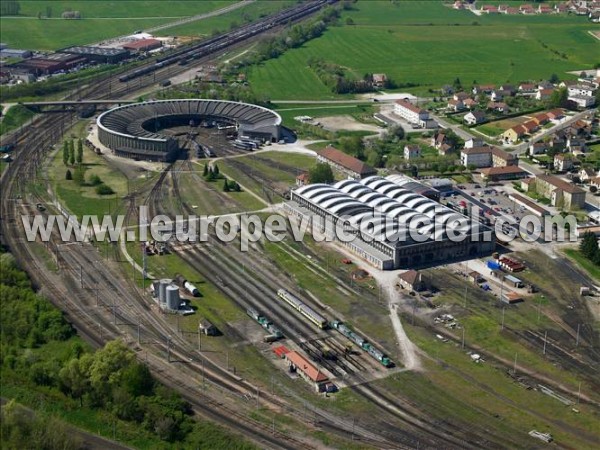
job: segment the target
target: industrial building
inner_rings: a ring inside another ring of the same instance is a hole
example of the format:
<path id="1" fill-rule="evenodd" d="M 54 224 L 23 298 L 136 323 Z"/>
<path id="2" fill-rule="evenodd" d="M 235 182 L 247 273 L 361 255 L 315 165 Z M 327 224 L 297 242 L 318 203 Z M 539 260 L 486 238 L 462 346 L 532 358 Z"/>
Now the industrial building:
<path id="1" fill-rule="evenodd" d="M 40 57 L 34 57 L 11 65 L 6 68 L 10 71 L 14 69 L 23 70 L 35 76 L 46 75 L 69 70 L 86 63 L 87 59 L 77 55 L 59 53 L 55 53 Z"/>
<path id="2" fill-rule="evenodd" d="M 317 157 L 319 162 L 324 162 L 351 178 L 355 179 L 359 179 L 378 174 L 377 170 L 354 157 L 343 152 L 330 145 L 324 149 L 317 152 Z"/>
<path id="3" fill-rule="evenodd" d="M 91 46 L 73 46 L 58 51 L 58 53 L 77 55 L 85 58 L 89 61 L 101 64 L 115 64 L 129 57 L 129 52 L 123 49 Z"/>
<path id="4" fill-rule="evenodd" d="M 228 101 L 197 99 L 187 99 L 183 100 L 166 100 L 145 102 L 117 107 L 102 114 L 97 119 L 99 141 L 119 156 L 154 161 L 169 161 L 175 158 L 179 149 L 178 141 L 172 136 L 160 133 L 163 128 L 186 125 L 191 122 L 198 123 L 205 121 L 212 121 L 233 126 L 237 129 L 239 135 L 250 138 L 272 141 L 279 141 L 281 131 L 281 118 L 277 113 L 257 105 Z"/>
<path id="5" fill-rule="evenodd" d="M 129 51 L 133 53 L 137 53 L 150 51 L 159 48 L 163 45 L 160 40 L 154 39 L 148 38 L 150 39 L 141 39 L 126 43 L 122 47 L 125 51 Z"/>
<path id="6" fill-rule="evenodd" d="M 344 218 L 343 231 L 352 238 L 340 240 L 334 229 L 324 230 L 325 236 L 346 246 L 354 253 L 376 267 L 385 270 L 431 265 L 449 260 L 486 255 L 492 253 L 496 244 L 492 230 L 423 195 L 418 194 L 407 188 L 406 178 L 393 175 L 386 178 L 374 176 L 359 180 L 344 180 L 333 185 L 319 184 L 308 184 L 292 191 L 290 201 L 284 204 L 284 209 L 292 218 L 325 219 L 336 221 Z M 450 236 L 461 236 L 455 240 Z"/>

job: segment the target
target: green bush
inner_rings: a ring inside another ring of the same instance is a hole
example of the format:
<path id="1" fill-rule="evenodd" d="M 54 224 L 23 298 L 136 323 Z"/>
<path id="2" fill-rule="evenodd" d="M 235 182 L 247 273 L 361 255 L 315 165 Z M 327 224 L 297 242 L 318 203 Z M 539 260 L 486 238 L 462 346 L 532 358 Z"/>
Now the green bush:
<path id="1" fill-rule="evenodd" d="M 109 186 L 103 183 L 97 185 L 95 189 L 96 194 L 101 195 L 109 195 L 114 194 L 114 190 Z"/>

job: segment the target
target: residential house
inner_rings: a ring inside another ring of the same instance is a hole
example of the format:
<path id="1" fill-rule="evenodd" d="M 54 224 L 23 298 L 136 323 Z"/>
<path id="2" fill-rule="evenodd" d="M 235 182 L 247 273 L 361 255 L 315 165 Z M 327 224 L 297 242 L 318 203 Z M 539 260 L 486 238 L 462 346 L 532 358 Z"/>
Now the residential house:
<path id="1" fill-rule="evenodd" d="M 513 96 L 516 94 L 517 90 L 513 85 L 509 84 L 504 84 L 499 87 L 500 92 L 501 91 L 503 91 L 504 95 L 507 96 Z"/>
<path id="2" fill-rule="evenodd" d="M 465 141 L 465 143 L 464 147 L 467 148 L 481 147 L 485 145 L 483 139 L 479 138 L 470 138 Z"/>
<path id="3" fill-rule="evenodd" d="M 537 85 L 533 83 L 521 83 L 518 88 L 518 92 L 524 94 L 534 94 L 537 90 Z"/>
<path id="4" fill-rule="evenodd" d="M 467 109 L 471 109 L 477 106 L 478 104 L 479 103 L 475 100 L 471 98 L 466 98 L 463 103 L 464 105 Z"/>
<path id="5" fill-rule="evenodd" d="M 530 174 L 516 165 L 507 165 L 509 166 L 483 168 L 478 171 L 483 181 L 494 181 L 511 180 L 525 178 Z"/>
<path id="6" fill-rule="evenodd" d="M 548 147 L 549 146 L 545 143 L 541 141 L 533 143 L 532 142 L 529 146 L 529 153 L 530 155 L 543 154 L 547 151 Z"/>
<path id="7" fill-rule="evenodd" d="M 562 133 L 555 133 L 555 134 L 551 136 L 549 143 L 550 147 L 551 148 L 555 151 L 559 151 L 561 152 L 565 150 L 566 148 L 566 144 L 567 140 L 566 136 Z"/>
<path id="8" fill-rule="evenodd" d="M 579 177 L 582 182 L 588 182 L 592 179 L 597 177 L 597 173 L 594 169 L 590 168 L 583 168 L 578 172 Z"/>
<path id="9" fill-rule="evenodd" d="M 501 136 L 502 140 L 507 143 L 512 143 L 516 142 L 527 134 L 527 129 L 522 125 L 517 125 L 502 133 Z"/>
<path id="10" fill-rule="evenodd" d="M 420 157 L 421 155 L 421 149 L 419 145 L 413 144 L 407 144 L 404 148 L 404 159 L 407 160 L 412 160 Z"/>
<path id="11" fill-rule="evenodd" d="M 385 86 L 388 80 L 386 74 L 382 73 L 372 74 L 373 84 L 374 86 L 380 88 Z"/>
<path id="12" fill-rule="evenodd" d="M 575 154 L 578 154 L 585 153 L 586 149 L 586 144 L 584 139 L 578 137 L 568 136 L 566 144 L 566 148 L 571 152 Z"/>
<path id="13" fill-rule="evenodd" d="M 554 89 L 554 85 L 549 81 L 546 80 L 538 82 L 537 86 L 537 90 L 550 89 Z"/>
<path id="14" fill-rule="evenodd" d="M 586 191 L 566 181 L 554 176 L 548 175 L 540 175 L 536 177 L 535 188 L 537 193 L 549 199 L 553 206 L 561 206 L 566 209 L 571 209 L 575 207 L 584 208 L 585 202 Z"/>
<path id="15" fill-rule="evenodd" d="M 441 156 L 446 156 L 450 153 L 454 151 L 454 147 L 446 143 L 443 143 L 438 149 L 438 154 Z"/>
<path id="16" fill-rule="evenodd" d="M 440 146 L 446 142 L 447 138 L 446 139 L 446 134 L 442 132 L 438 132 L 434 133 L 430 141 L 430 145 L 438 150 Z"/>
<path id="17" fill-rule="evenodd" d="M 394 113 L 399 116 L 403 118 L 411 124 L 424 128 L 426 127 L 429 120 L 429 112 L 419 107 L 414 105 L 407 100 L 401 99 L 403 100 L 396 100 L 394 108 Z"/>
<path id="18" fill-rule="evenodd" d="M 509 108 L 507 104 L 503 102 L 489 102 L 487 105 L 487 109 L 490 110 L 497 112 L 503 113 L 507 113 L 509 112 Z"/>
<path id="19" fill-rule="evenodd" d="M 560 153 L 554 156 L 554 167 L 556 171 L 561 172 L 567 172 L 573 168 L 573 155 Z"/>
<path id="20" fill-rule="evenodd" d="M 478 85 L 473 87 L 472 92 L 474 95 L 485 94 L 489 94 L 495 89 L 495 85 L 491 84 L 489 85 Z"/>
<path id="21" fill-rule="evenodd" d="M 494 146 L 490 147 L 492 158 L 492 166 L 496 167 L 500 167 L 516 165 L 518 164 L 518 159 L 514 154 L 507 152 L 497 147 Z"/>
<path id="22" fill-rule="evenodd" d="M 299 187 L 303 186 L 310 183 L 309 176 L 310 175 L 306 172 L 304 172 L 302 173 L 296 177 L 296 185 Z"/>
<path id="23" fill-rule="evenodd" d="M 539 129 L 539 127 L 538 123 L 534 120 L 530 120 L 525 122 L 521 125 L 527 130 L 528 135 L 533 133 Z"/>
<path id="24" fill-rule="evenodd" d="M 463 148 L 460 154 L 461 164 L 465 166 L 469 166 L 471 165 L 477 168 L 489 167 L 492 166 L 492 158 L 491 147 L 487 146 L 480 146 L 482 147 Z"/>
<path id="25" fill-rule="evenodd" d="M 483 13 L 490 14 L 495 14 L 499 13 L 499 10 L 497 6 L 489 5 L 485 5 L 481 8 L 481 12 Z"/>
<path id="26" fill-rule="evenodd" d="M 549 122 L 550 120 L 549 116 L 545 113 L 541 113 L 534 116 L 533 119 L 537 124 L 541 126 Z"/>
<path id="27" fill-rule="evenodd" d="M 528 4 L 524 4 L 524 5 L 519 6 L 519 11 L 523 14 L 534 14 L 535 12 L 535 10 L 533 6 Z"/>
<path id="28" fill-rule="evenodd" d="M 467 125 L 474 125 L 482 123 L 486 121 L 486 117 L 484 112 L 482 111 L 471 111 L 465 115 L 463 119 Z"/>
<path id="29" fill-rule="evenodd" d="M 453 99 L 459 101 L 463 102 L 467 99 L 471 97 L 470 96 L 468 93 L 464 92 L 458 92 L 453 95 Z"/>
<path id="30" fill-rule="evenodd" d="M 541 4 L 538 6 L 538 10 L 537 10 L 539 14 L 551 14 L 553 11 L 551 5 Z"/>
<path id="31" fill-rule="evenodd" d="M 505 14 L 510 15 L 516 15 L 520 12 L 518 8 L 514 7 L 508 7 L 505 12 Z"/>
<path id="32" fill-rule="evenodd" d="M 360 179 L 377 174 L 377 170 L 369 166 L 363 162 L 331 146 L 329 146 L 324 149 L 317 152 L 317 160 L 320 162 L 324 162 L 343 173 L 349 177 L 355 179 Z"/>
<path id="33" fill-rule="evenodd" d="M 456 0 L 453 5 L 453 9 L 460 10 L 464 9 L 464 5 L 462 1 L 458 0 Z"/>
<path id="34" fill-rule="evenodd" d="M 555 89 L 551 88 L 545 88 L 537 91 L 535 95 L 536 100 L 542 101 L 550 99 Z"/>
<path id="35" fill-rule="evenodd" d="M 408 290 L 417 292 L 425 289 L 425 284 L 422 273 L 418 271 L 414 270 L 409 270 L 398 275 L 398 280 L 397 285 L 403 288 Z"/>
<path id="36" fill-rule="evenodd" d="M 504 91 L 498 90 L 493 90 L 490 95 L 490 99 L 494 102 L 498 102 L 502 100 L 504 97 Z"/>
<path id="37" fill-rule="evenodd" d="M 564 110 L 558 108 L 550 111 L 546 113 L 548 115 L 549 119 L 553 121 L 557 121 L 562 119 L 565 117 Z"/>
<path id="38" fill-rule="evenodd" d="M 465 109 L 464 102 L 463 104 L 462 100 L 458 100 L 453 98 L 454 99 L 449 99 L 447 103 L 447 109 L 451 111 L 455 111 L 456 112 Z"/>

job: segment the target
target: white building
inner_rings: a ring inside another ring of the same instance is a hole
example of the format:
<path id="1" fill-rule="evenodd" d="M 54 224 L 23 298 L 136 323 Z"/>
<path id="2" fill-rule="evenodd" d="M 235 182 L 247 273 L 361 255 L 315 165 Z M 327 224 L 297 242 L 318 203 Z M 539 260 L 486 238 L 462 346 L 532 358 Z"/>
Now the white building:
<path id="1" fill-rule="evenodd" d="M 398 100 L 395 102 L 394 113 L 403 118 L 410 123 L 419 127 L 425 128 L 429 119 L 429 112 L 414 105 L 407 100 Z"/>
<path id="2" fill-rule="evenodd" d="M 476 147 L 466 148 L 462 149 L 460 154 L 461 164 L 465 166 L 474 165 L 476 168 L 489 167 L 492 165 L 492 154 L 490 146 L 482 146 Z"/>
<path id="3" fill-rule="evenodd" d="M 586 108 L 594 105 L 596 101 L 595 95 L 596 89 L 593 85 L 587 84 L 577 84 L 568 87 L 568 99 L 576 104 L 580 108 Z"/>
<path id="4" fill-rule="evenodd" d="M 464 116 L 464 120 L 467 125 L 474 125 L 482 123 L 486 121 L 486 116 L 484 115 L 486 114 L 481 111 L 473 111 L 468 113 Z"/>
<path id="5" fill-rule="evenodd" d="M 467 140 L 466 139 L 464 146 L 465 148 L 469 148 L 480 147 L 484 145 L 484 143 L 483 139 L 479 138 L 471 138 Z"/>
<path id="6" fill-rule="evenodd" d="M 409 144 L 404 147 L 404 159 L 407 160 L 412 160 L 420 157 L 421 155 L 421 150 L 420 146 L 413 144 Z"/>

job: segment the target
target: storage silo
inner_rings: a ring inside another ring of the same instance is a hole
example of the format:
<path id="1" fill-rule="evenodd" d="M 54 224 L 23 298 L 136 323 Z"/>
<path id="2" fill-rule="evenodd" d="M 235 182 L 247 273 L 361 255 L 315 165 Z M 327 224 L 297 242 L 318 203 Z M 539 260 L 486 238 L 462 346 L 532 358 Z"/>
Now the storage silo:
<path id="1" fill-rule="evenodd" d="M 166 299 L 166 290 L 169 285 L 170 285 L 172 280 L 168 279 L 162 279 L 161 281 L 160 279 L 159 292 L 159 300 L 161 305 L 165 305 L 167 300 Z"/>
<path id="2" fill-rule="evenodd" d="M 179 309 L 180 301 L 179 290 L 178 286 L 174 285 L 166 286 L 166 308 L 170 310 L 175 311 Z"/>

